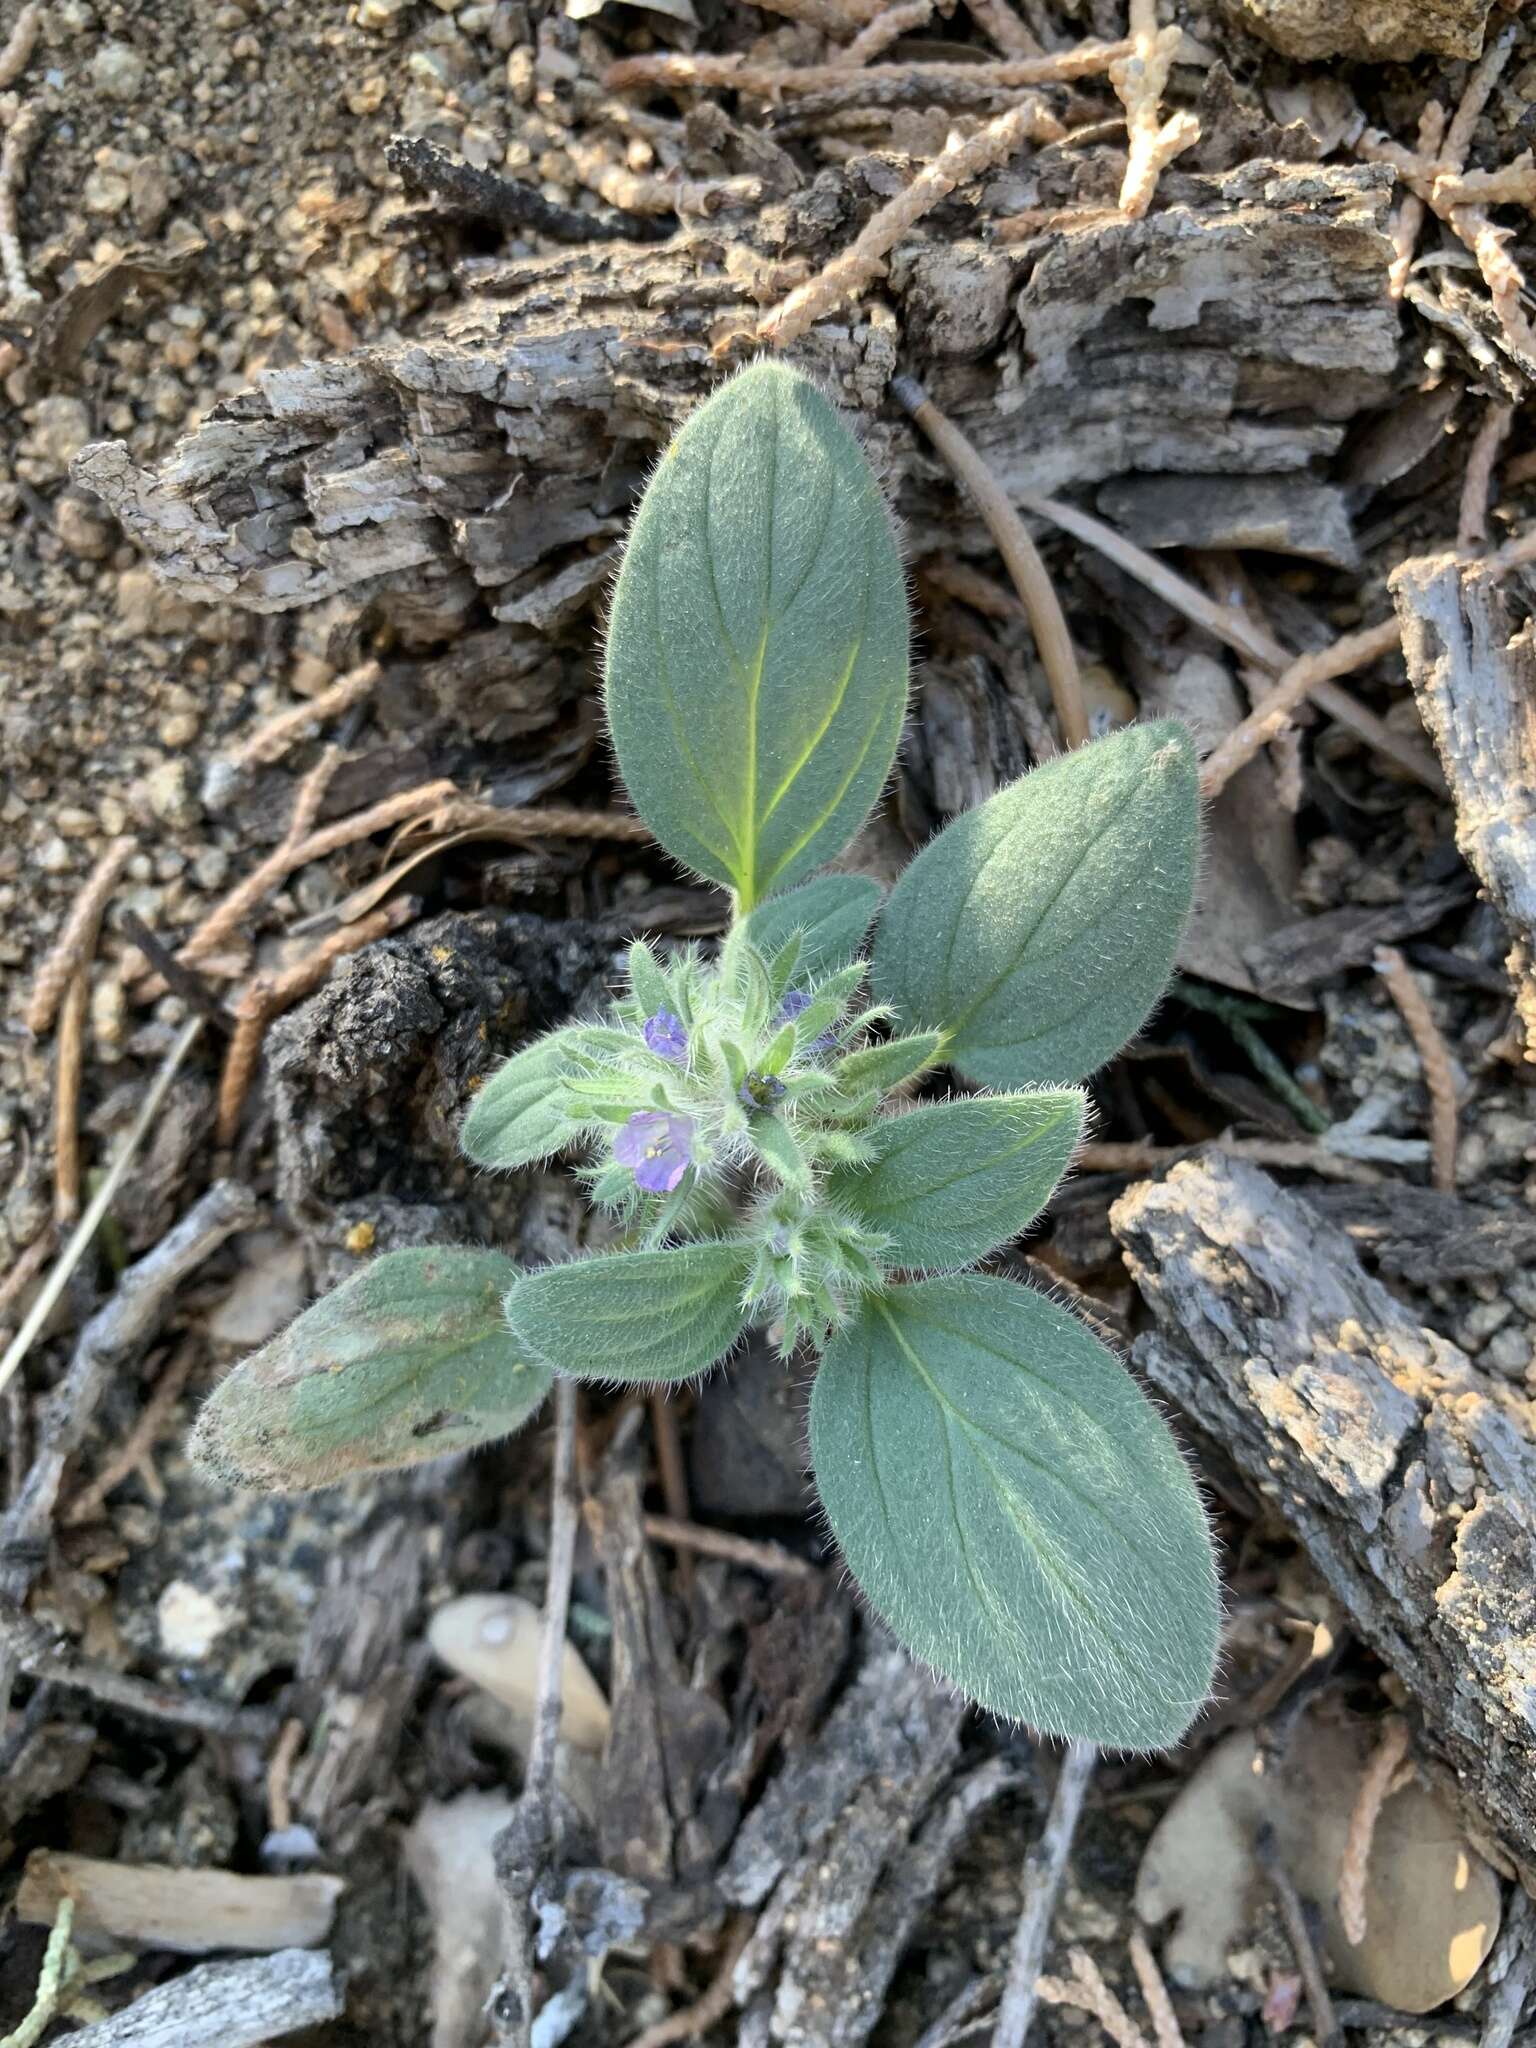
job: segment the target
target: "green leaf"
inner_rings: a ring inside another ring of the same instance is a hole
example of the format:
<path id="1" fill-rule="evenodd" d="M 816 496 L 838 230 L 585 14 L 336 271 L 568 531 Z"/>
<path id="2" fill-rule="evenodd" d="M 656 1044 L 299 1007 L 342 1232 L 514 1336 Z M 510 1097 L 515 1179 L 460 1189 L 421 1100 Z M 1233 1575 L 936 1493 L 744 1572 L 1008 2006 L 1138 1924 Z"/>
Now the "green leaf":
<path id="1" fill-rule="evenodd" d="M 393 1469 L 488 1442 L 520 1427 L 544 1398 L 553 1377 L 507 1331 L 500 1303 L 519 1270 L 510 1259 L 491 1251 L 429 1246 L 382 1254 L 350 1277 L 229 1374 L 202 1409 L 190 1444 L 194 1457 L 228 1484 L 286 1491 L 324 1486 L 356 1472 Z"/>
<path id="2" fill-rule="evenodd" d="M 939 1102 L 881 1120 L 863 1139 L 875 1155 L 869 1170 L 837 1174 L 829 1192 L 890 1241 L 884 1255 L 892 1265 L 921 1270 L 963 1267 L 1017 1237 L 1044 1207 L 1069 1163 L 1082 1134 L 1086 1098 L 1076 1089 Z"/>
<path id="3" fill-rule="evenodd" d="M 605 701 L 622 774 L 639 813 L 678 860 L 736 891 L 742 912 L 813 871 L 848 843 L 875 802 L 891 767 L 906 708 L 908 623 L 904 580 L 890 520 L 872 471 L 853 437 L 817 387 L 784 365 L 764 359 L 723 386 L 694 414 L 663 455 L 636 516 L 615 592 L 605 664 Z"/>
<path id="4" fill-rule="evenodd" d="M 564 1089 L 559 1085 L 574 1032 L 560 1031 L 535 1041 L 507 1060 L 480 1088 L 460 1133 L 460 1148 L 473 1162 L 489 1168 L 510 1169 L 531 1165 L 561 1150 L 580 1135 L 582 1126 L 567 1113 Z"/>
<path id="5" fill-rule="evenodd" d="M 507 1295 L 504 1312 L 515 1335 L 564 1375 L 610 1383 L 654 1383 L 686 1379 L 705 1371 L 733 1345 L 745 1322 L 741 1299 L 749 1262 L 747 1250 L 734 1243 L 702 1243 L 661 1250 L 625 1252 L 583 1258 L 522 1275 Z"/>
<path id="6" fill-rule="evenodd" d="M 1129 1375 L 1072 1315 L 1040 1295 L 1002 1279 L 956 1275 L 872 1295 L 828 1349 L 814 1383 L 809 1430 L 817 1485 L 850 1569 L 879 1613 L 912 1651 L 989 1710 L 1047 1732 L 1129 1749 L 1160 1748 L 1178 1741 L 1208 1694 L 1220 1627 L 1217 1578 L 1201 1505 L 1170 1432 Z"/>
<path id="7" fill-rule="evenodd" d="M 627 962 L 630 989 L 644 1014 L 649 1017 L 671 1006 L 671 997 L 659 961 L 644 939 L 636 939 L 628 949 Z"/>
<path id="8" fill-rule="evenodd" d="M 971 1081 L 1004 1088 L 1082 1080 L 1139 1029 L 1166 986 L 1192 898 L 1199 838 L 1198 781 L 1193 743 L 1183 726 L 1164 721 L 1136 726 L 1052 761 L 952 822 L 908 867 L 893 891 L 876 933 L 871 980 L 878 998 L 894 1006 L 906 1025 L 942 1025 L 954 1034 L 945 1057 Z"/>
<path id="9" fill-rule="evenodd" d="M 745 920 L 748 937 L 770 959 L 798 932 L 801 942 L 794 972 L 802 986 L 850 963 L 857 956 L 882 896 L 879 884 L 864 876 L 834 874 L 821 876 L 758 905 Z"/>
<path id="10" fill-rule="evenodd" d="M 840 1059 L 828 1069 L 828 1077 L 844 1095 L 851 1095 L 871 1088 L 883 1095 L 935 1064 L 946 1053 L 943 1032 L 926 1032 L 889 1039 L 860 1048 Z"/>

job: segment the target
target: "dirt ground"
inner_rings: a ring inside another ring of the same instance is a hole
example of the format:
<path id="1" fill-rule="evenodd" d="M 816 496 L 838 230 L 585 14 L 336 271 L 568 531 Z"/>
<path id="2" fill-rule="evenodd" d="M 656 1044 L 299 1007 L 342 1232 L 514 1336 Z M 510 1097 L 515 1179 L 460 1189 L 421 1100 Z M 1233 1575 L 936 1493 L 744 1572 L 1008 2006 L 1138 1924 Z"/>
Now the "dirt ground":
<path id="1" fill-rule="evenodd" d="M 375 1250 L 492 1241 L 531 1263 L 571 1254 L 583 1227 L 567 1176 L 476 1177 L 455 1148 L 462 1111 L 495 1060 L 610 987 L 631 934 L 711 941 L 726 905 L 673 870 L 624 808 L 595 706 L 603 600 L 628 511 L 654 453 L 700 393 L 961 132 L 1036 93 L 1035 138 L 943 195 L 792 347 L 857 420 L 896 505 L 913 580 L 917 697 L 894 788 L 851 862 L 887 881 L 912 845 L 1052 748 L 1049 680 L 990 530 L 888 388 L 918 374 L 1013 499 L 1064 499 L 1179 573 L 1180 591 L 1035 504 L 1030 517 L 1076 642 L 1096 732 L 1148 713 L 1186 716 L 1210 761 L 1290 663 L 1387 621 L 1382 644 L 1334 666 L 1209 800 L 1206 869 L 1178 984 L 1147 1032 L 1095 1082 L 1095 1144 L 1011 1269 L 1068 1295 L 1137 1364 L 1196 1459 L 1221 1543 L 1229 1606 L 1219 1696 L 1176 1754 L 1098 1760 L 1052 1919 L 1038 2040 L 1516 2042 L 1536 1960 L 1523 1884 L 1536 1869 L 1536 1130 L 1530 1100 L 1536 558 L 1530 271 L 1536 29 L 1519 6 L 1282 0 L 1164 6 L 1182 36 L 1141 114 L 1098 59 L 1044 78 L 999 73 L 1128 32 L 1122 0 L 870 7 L 502 0 L 46 0 L 0 84 L 0 884 L 0 1348 L 11 1343 L 124 1144 L 128 1170 L 0 1397 L 6 1508 L 0 1552 L 0 2043 L 261 2040 L 465 2048 L 524 2038 L 503 1986 L 494 1839 L 518 1792 L 549 1546 L 550 1435 L 299 1498 L 228 1495 L 186 1462 L 187 1423 L 223 1370 Z M 562 1752 L 567 1835 L 543 1886 L 538 2041 L 940 2045 L 989 2038 L 1062 1753 L 949 1700 L 861 1612 L 808 1500 L 801 1374 L 759 1355 L 672 1401 L 585 1399 L 570 1644 L 586 1719 Z M 1129 133 L 1180 114 L 1193 126 L 1134 211 L 1122 199 Z M 87 1971 L 25 2032 L 64 1896 Z M 41 1002 L 40 969 L 100 874 L 99 917 Z M 664 54 L 749 61 L 768 82 L 644 74 Z M 427 142 L 489 181 L 399 168 L 397 136 Z M 233 1935 L 210 1883 L 164 1893 L 147 1865 L 229 1879 Z M 872 24 L 892 35 L 864 78 L 840 54 Z M 1351 1857 L 1369 1909 L 1363 1941 L 1342 1931 Z M 1361 1783 L 1384 1755 L 1391 1796 L 1362 1824 Z"/>

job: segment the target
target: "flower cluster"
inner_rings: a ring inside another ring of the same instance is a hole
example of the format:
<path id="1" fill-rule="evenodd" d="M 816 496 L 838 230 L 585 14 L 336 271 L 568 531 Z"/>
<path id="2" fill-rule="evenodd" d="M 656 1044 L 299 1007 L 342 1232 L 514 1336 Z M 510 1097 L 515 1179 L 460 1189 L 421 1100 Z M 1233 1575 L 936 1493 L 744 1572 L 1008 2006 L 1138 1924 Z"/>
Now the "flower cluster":
<path id="1" fill-rule="evenodd" d="M 938 1048 L 932 1033 L 911 1040 L 879 1038 L 887 1013 L 862 1003 L 863 964 L 805 957 L 801 937 L 764 952 L 737 928 L 715 964 L 689 949 L 664 960 L 642 941 L 629 951 L 629 987 L 600 1021 L 568 1027 L 547 1041 L 557 1057 L 552 1089 L 570 1141 L 583 1140 L 595 1154 L 585 1176 L 593 1201 L 629 1227 L 632 1242 L 653 1246 L 705 1236 L 731 1237 L 750 1255 L 745 1297 L 757 1319 L 777 1326 L 787 1347 L 804 1331 L 824 1336 L 885 1273 L 881 1240 L 839 1197 L 839 1177 L 860 1171 L 886 1091 L 934 1062 Z"/>

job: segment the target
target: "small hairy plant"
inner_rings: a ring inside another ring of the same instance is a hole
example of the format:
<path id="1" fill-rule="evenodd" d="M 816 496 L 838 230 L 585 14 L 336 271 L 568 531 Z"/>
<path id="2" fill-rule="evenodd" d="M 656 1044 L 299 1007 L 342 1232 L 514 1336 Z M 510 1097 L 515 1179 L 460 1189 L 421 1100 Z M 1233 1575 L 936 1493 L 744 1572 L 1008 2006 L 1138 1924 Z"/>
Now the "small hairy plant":
<path id="1" fill-rule="evenodd" d="M 873 881 L 821 870 L 858 830 L 889 776 L 907 707 L 909 622 L 902 570 L 884 501 L 857 444 L 816 388 L 783 366 L 759 362 L 704 403 L 667 450 L 639 508 L 614 597 L 604 689 L 619 765 L 638 810 L 672 856 L 732 892 L 735 919 L 717 957 L 631 946 L 626 986 L 605 1014 L 566 1025 L 514 1055 L 481 1089 L 463 1127 L 463 1150 L 484 1168 L 515 1169 L 572 1152 L 611 1249 L 529 1272 L 492 1250 L 409 1250 L 381 1255 L 230 1375 L 202 1412 L 196 1445 L 208 1465 L 240 1484 L 304 1487 L 493 1440 L 529 1418 L 557 1374 L 610 1384 L 686 1381 L 722 1362 L 750 1328 L 767 1330 L 785 1358 L 819 1355 L 810 1408 L 810 1452 L 826 1517 L 867 1599 L 911 1650 L 986 1708 L 1045 1730 L 1138 1749 L 1175 1742 L 1207 1695 L 1218 1632 L 1218 1585 L 1198 1495 L 1167 1427 L 1121 1365 L 1064 1306 L 979 1265 L 1036 1218 L 1069 1165 L 1085 1124 L 1081 1082 L 1140 1027 L 1165 986 L 1191 899 L 1199 843 L 1196 765 L 1188 733 L 1170 722 L 1136 726 L 1042 767 L 950 824 L 915 858 L 884 903 Z M 943 1068 L 972 1091 L 911 1100 Z"/>

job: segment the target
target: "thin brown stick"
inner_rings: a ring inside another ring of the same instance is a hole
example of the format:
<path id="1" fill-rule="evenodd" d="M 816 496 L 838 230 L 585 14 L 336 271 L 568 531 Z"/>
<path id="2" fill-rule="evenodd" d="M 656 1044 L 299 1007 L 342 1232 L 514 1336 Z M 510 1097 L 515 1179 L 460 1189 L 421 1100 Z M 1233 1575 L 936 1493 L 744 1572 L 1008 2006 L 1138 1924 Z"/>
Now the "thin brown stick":
<path id="1" fill-rule="evenodd" d="M 892 380 L 890 393 L 923 431 L 973 499 L 996 544 L 1026 612 L 1048 680 L 1064 743 L 1069 749 L 1084 745 L 1091 735 L 1075 651 L 1066 618 L 1045 565 L 1024 523 L 969 440 L 933 403 L 917 380 L 905 375 Z"/>
<path id="2" fill-rule="evenodd" d="M 1156 2048 L 1186 2048 L 1184 2037 L 1158 1963 L 1139 1925 L 1133 1928 L 1129 1938 L 1129 1954 L 1153 2025 Z"/>
<path id="3" fill-rule="evenodd" d="M 1134 2024 L 1104 1980 L 1092 1958 L 1081 1948 L 1073 1947 L 1068 1953 L 1068 1961 L 1073 1973 L 1072 1982 L 1053 1976 L 1040 1976 L 1035 1987 L 1041 2000 L 1051 2005 L 1081 2010 L 1095 2018 L 1117 2048 L 1148 2048 L 1144 2035 Z"/>
<path id="4" fill-rule="evenodd" d="M 599 144 L 572 136 L 565 137 L 563 151 L 583 185 L 598 194 L 608 205 L 634 214 L 649 215 L 676 214 L 710 216 L 729 206 L 757 205 L 763 195 L 763 179 L 752 175 L 690 180 L 664 175 L 638 173 L 615 161 Z"/>
<path id="5" fill-rule="evenodd" d="M 864 66 L 902 36 L 924 27 L 933 13 L 933 0 L 901 0 L 901 4 L 889 6 L 873 18 L 846 47 L 843 58 L 851 66 Z"/>
<path id="6" fill-rule="evenodd" d="M 1348 1942 L 1358 1947 L 1368 1932 L 1366 1892 L 1370 1857 L 1380 1813 L 1392 1789 L 1397 1770 L 1407 1753 L 1410 1731 L 1401 1716 L 1389 1717 L 1363 1776 L 1350 1817 L 1340 1871 L 1338 1901 L 1341 1922 Z"/>
<path id="7" fill-rule="evenodd" d="M 1400 299 L 1411 271 L 1418 238 L 1427 210 L 1427 203 L 1418 192 L 1408 190 L 1399 205 L 1391 230 L 1394 254 L 1388 275 L 1389 293 L 1395 299 Z M 1421 112 L 1418 134 L 1418 149 L 1421 156 L 1434 157 L 1442 143 L 1448 118 L 1446 108 L 1439 100 L 1430 100 Z"/>
<path id="8" fill-rule="evenodd" d="M 1031 494 L 1020 498 L 1021 508 L 1049 520 L 1100 552 L 1222 642 L 1273 675 L 1283 675 L 1296 659 L 1284 646 L 1243 612 L 1220 604 L 1104 522 L 1074 506 Z M 1334 682 L 1316 684 L 1310 693 L 1319 708 L 1401 769 L 1440 795 L 1445 791 L 1444 777 L 1431 751 L 1401 736 Z"/>
<path id="9" fill-rule="evenodd" d="M 690 1520 L 689 1490 L 676 1410 L 669 1389 L 659 1388 L 652 1391 L 650 1403 L 650 1418 L 663 1499 L 673 1526 L 688 1527 Z M 685 1594 L 691 1594 L 694 1580 L 692 1559 L 685 1547 L 678 1561 L 679 1573 Z"/>
<path id="10" fill-rule="evenodd" d="M 855 79 L 881 78 L 929 89 L 935 102 L 941 104 L 946 86 L 1012 90 L 1106 74 L 1111 63 L 1132 52 L 1129 40 L 1109 43 L 1086 40 L 1067 50 L 1047 55 L 973 64 L 927 62 L 862 68 L 840 63 L 811 66 L 759 65 L 734 56 L 647 55 L 620 60 L 605 71 L 602 83 L 610 90 L 644 87 L 732 90 L 767 99 L 832 90 Z"/>
<path id="11" fill-rule="evenodd" d="M 851 245 L 760 320 L 757 337 L 783 349 L 800 339 L 816 321 L 835 311 L 884 273 L 884 258 L 902 236 L 951 191 L 1005 160 L 1039 132 L 1042 109 L 1033 101 L 1011 108 L 965 139 L 954 138 L 904 189 L 875 213 Z M 1053 128 L 1059 127 L 1052 116 L 1045 116 Z"/>
<path id="12" fill-rule="evenodd" d="M 43 10 L 39 0 L 29 0 L 18 14 L 4 48 L 0 50 L 0 92 L 9 89 L 20 78 L 31 58 L 42 22 Z"/>
<path id="13" fill-rule="evenodd" d="M 1373 963 L 1402 1017 L 1420 1059 L 1430 1103 L 1430 1142 L 1433 1186 L 1444 1192 L 1455 1192 L 1458 1137 L 1458 1117 L 1454 1069 L 1450 1051 L 1428 1002 L 1401 952 L 1388 945 L 1376 949 Z"/>
<path id="14" fill-rule="evenodd" d="M 1007 0 L 967 0 L 968 11 L 975 22 L 1007 58 L 1025 58 L 1044 54 L 1037 39 Z"/>
<path id="15" fill-rule="evenodd" d="M 642 1519 L 645 1532 L 651 1539 L 677 1549 L 713 1557 L 770 1575 L 788 1577 L 814 1577 L 816 1567 L 780 1545 L 769 1541 L 757 1541 L 670 1516 L 647 1515 Z"/>
<path id="16" fill-rule="evenodd" d="M 673 2048 L 676 2043 L 700 2039 L 728 2016 L 734 2002 L 733 1972 L 756 1923 L 750 1914 L 738 1914 L 728 1923 L 715 1972 L 705 1992 L 690 2005 L 649 2026 L 631 2040 L 627 2048 Z"/>
<path id="17" fill-rule="evenodd" d="M 71 980 L 59 1012 L 55 1049 L 53 1120 L 54 1223 L 62 1230 L 71 1227 L 79 1217 L 81 1197 L 81 1162 L 79 1113 L 90 990 L 89 969 L 83 963 Z"/>
<path id="18" fill-rule="evenodd" d="M 24 1249 L 0 1284 L 0 1325 L 4 1324 L 6 1317 L 25 1290 L 37 1276 L 50 1255 L 55 1240 L 52 1227 L 45 1227 Z"/>
<path id="19" fill-rule="evenodd" d="M 559 805 L 504 807 L 469 798 L 454 796 L 411 827 L 439 832 L 462 830 L 478 826 L 535 844 L 553 838 L 605 840 L 640 845 L 654 844 L 653 835 L 643 821 L 631 813 L 611 810 L 599 811 Z"/>
<path id="20" fill-rule="evenodd" d="M 339 677 L 308 700 L 268 720 L 225 757 L 228 766 L 236 769 L 275 763 L 309 729 L 344 713 L 371 695 L 381 679 L 382 671 L 378 661 L 368 661 Z"/>
<path id="21" fill-rule="evenodd" d="M 1317 1951 L 1309 1931 L 1302 1902 L 1281 1860 L 1271 1829 L 1266 1824 L 1260 1831 L 1256 1845 L 1260 1862 L 1274 1892 L 1288 1939 L 1300 1971 L 1316 2035 L 1325 2044 L 1333 2040 L 1337 2031 L 1336 2018 Z"/>
<path id="22" fill-rule="evenodd" d="M 1098 1750 L 1091 1741 L 1070 1741 L 1063 1756 L 1049 1813 L 1038 1841 L 1029 1849 L 1024 1866 L 1021 1909 L 1011 1948 L 1008 1970 L 993 2038 L 993 2048 L 1022 2048 L 1033 2024 L 1041 1987 L 1040 1971 Z"/>
<path id="23" fill-rule="evenodd" d="M 1487 544 L 1489 500 L 1493 474 L 1503 445 L 1511 430 L 1515 416 L 1513 406 L 1503 403 L 1489 403 L 1469 449 L 1460 502 L 1457 542 L 1457 552 L 1464 557 L 1483 552 Z"/>
<path id="24" fill-rule="evenodd" d="M 1210 754 L 1201 771 L 1201 790 L 1207 800 L 1213 799 L 1256 754 L 1290 724 L 1296 710 L 1324 684 L 1365 666 L 1400 647 L 1400 629 L 1395 618 L 1341 637 L 1330 647 L 1292 661 L 1271 690 Z"/>
<path id="25" fill-rule="evenodd" d="M 67 989 L 93 949 L 99 924 L 113 891 L 138 843 L 129 836 L 113 840 L 95 863 L 60 932 L 40 966 L 23 1021 L 35 1038 L 45 1034 Z"/>
<path id="26" fill-rule="evenodd" d="M 304 820 L 302 834 L 291 828 L 278 848 L 224 898 L 178 951 L 178 957 L 187 965 L 215 951 L 257 906 L 295 870 L 395 825 L 455 796 L 453 783 L 443 779 L 405 791 L 317 831 L 308 830 L 312 819 Z M 296 803 L 295 826 L 300 823 L 300 805 Z M 299 793 L 303 800 L 307 785 Z"/>
<path id="27" fill-rule="evenodd" d="M 199 1353 L 196 1341 L 184 1340 L 163 1370 L 150 1397 L 128 1437 L 91 1484 L 73 1497 L 61 1518 L 65 1527 L 78 1526 L 95 1519 L 114 1490 L 147 1460 L 171 1417 Z"/>
<path id="28" fill-rule="evenodd" d="M 579 1515 L 576 1470 L 578 1406 L 576 1381 L 558 1377 L 554 1387 L 555 1443 L 548 1564 L 533 1727 L 521 1795 L 494 1846 L 496 1868 L 505 1903 L 504 1928 L 506 1959 L 501 1995 L 503 2010 L 510 2016 L 509 2036 L 522 2048 L 530 2048 L 536 1964 L 532 1935 L 531 1901 L 557 1836 L 554 1808 L 555 1769 L 562 1701 L 562 1673 Z"/>
<path id="29" fill-rule="evenodd" d="M 216 1142 L 224 1147 L 233 1143 L 267 1029 L 283 1011 L 321 985 L 336 960 L 357 951 L 400 927 L 414 912 L 409 899 L 397 899 L 327 936 L 311 953 L 279 974 L 255 977 L 235 1007 L 235 1021 L 220 1081 L 216 1121 Z"/>

